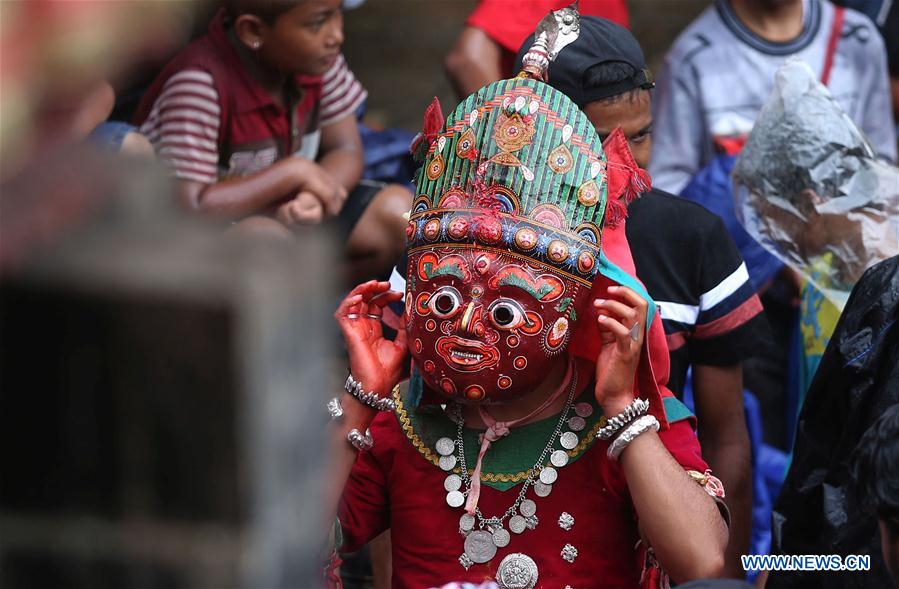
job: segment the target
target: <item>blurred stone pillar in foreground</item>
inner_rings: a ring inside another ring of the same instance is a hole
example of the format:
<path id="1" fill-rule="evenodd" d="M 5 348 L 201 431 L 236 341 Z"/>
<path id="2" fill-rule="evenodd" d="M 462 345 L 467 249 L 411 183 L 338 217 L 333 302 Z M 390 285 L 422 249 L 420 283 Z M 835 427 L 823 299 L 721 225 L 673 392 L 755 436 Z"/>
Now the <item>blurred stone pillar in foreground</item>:
<path id="1" fill-rule="evenodd" d="M 76 152 L 7 184 L 0 206 L 0 394 L 0 587 L 67 587 L 71 588 L 318 587 L 318 555 L 323 539 L 319 493 L 324 463 L 324 402 L 337 388 L 326 370 L 337 337 L 332 326 L 334 249 L 327 235 L 310 233 L 296 242 L 255 242 L 223 237 L 223 225 L 203 223 L 179 213 L 171 203 L 171 188 L 141 166 L 130 167 Z"/>

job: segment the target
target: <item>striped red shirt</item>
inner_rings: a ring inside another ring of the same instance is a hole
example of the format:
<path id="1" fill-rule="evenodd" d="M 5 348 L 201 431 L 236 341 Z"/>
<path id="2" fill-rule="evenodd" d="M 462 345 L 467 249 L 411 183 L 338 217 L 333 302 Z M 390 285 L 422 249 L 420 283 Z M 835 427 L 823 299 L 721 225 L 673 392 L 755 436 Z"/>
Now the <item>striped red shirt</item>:
<path id="1" fill-rule="evenodd" d="M 343 55 L 339 55 L 335 63 L 323 77 L 322 98 L 320 108 L 320 123 L 322 127 L 335 123 L 347 116 L 354 115 L 360 106 L 366 99 L 368 95 L 367 91 L 355 77 L 345 61 Z"/>
<path id="2" fill-rule="evenodd" d="M 263 170 L 278 160 L 291 155 L 315 158 L 318 152 L 320 113 L 323 101 L 321 77 L 296 76 L 285 90 L 285 104 L 276 101 L 246 69 L 230 42 L 225 29 L 223 11 L 212 20 L 207 34 L 189 45 L 168 64 L 142 99 L 135 120 L 163 160 L 170 164 L 177 178 L 211 184 L 224 177 L 249 175 Z M 330 72 L 334 83 L 331 94 L 353 92 L 349 100 L 331 100 L 331 121 L 336 121 L 351 108 L 358 107 L 359 85 L 341 59 Z"/>
<path id="3" fill-rule="evenodd" d="M 221 110 L 218 93 L 209 72 L 196 69 L 186 69 L 175 74 L 167 80 L 149 115 L 140 128 L 140 132 L 150 140 L 160 157 L 171 164 L 177 178 L 210 184 L 217 181 L 219 153 L 218 148 Z"/>

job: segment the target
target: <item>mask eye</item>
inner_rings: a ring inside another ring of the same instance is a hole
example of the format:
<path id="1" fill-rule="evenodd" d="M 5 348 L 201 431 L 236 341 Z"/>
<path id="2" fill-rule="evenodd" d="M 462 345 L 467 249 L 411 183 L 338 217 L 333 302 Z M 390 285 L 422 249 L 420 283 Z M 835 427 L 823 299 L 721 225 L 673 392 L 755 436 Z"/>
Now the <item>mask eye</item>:
<path id="1" fill-rule="evenodd" d="M 508 330 L 517 328 L 526 323 L 526 316 L 524 311 L 520 304 L 513 300 L 509 299 L 499 299 L 490 305 L 488 309 L 488 315 L 491 322 L 495 327 Z"/>
<path id="2" fill-rule="evenodd" d="M 461 306 L 461 295 L 455 288 L 448 286 L 444 286 L 436 291 L 429 299 L 428 304 L 433 314 L 440 318 L 447 318 L 455 314 Z"/>

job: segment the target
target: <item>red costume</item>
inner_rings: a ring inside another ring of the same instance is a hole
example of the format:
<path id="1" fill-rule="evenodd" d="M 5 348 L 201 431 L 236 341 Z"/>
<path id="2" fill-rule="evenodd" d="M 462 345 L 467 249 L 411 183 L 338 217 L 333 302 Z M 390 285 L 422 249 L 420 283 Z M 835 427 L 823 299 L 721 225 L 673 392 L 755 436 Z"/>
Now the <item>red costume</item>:
<path id="1" fill-rule="evenodd" d="M 447 474 L 439 468 L 434 443 L 442 436 L 454 437 L 456 427 L 435 404 L 412 415 L 401 405 L 397 415 L 380 415 L 370 427 L 376 444 L 370 452 L 360 454 L 345 492 L 340 518 L 345 537 L 344 550 L 354 550 L 388 528 L 392 530 L 393 587 L 426 588 L 452 581 L 480 582 L 494 579 L 504 555 L 525 552 L 539 564 L 539 587 L 586 589 L 592 587 L 637 588 L 645 564 L 635 549 L 638 539 L 637 523 L 620 466 L 606 458 L 607 443 L 584 435 L 585 445 L 561 471 L 550 495 L 536 500 L 540 527 L 517 536 L 489 562 L 466 570 L 458 564 L 463 544 L 458 529 L 462 510 L 447 506 L 443 482 Z M 535 453 L 528 441 L 538 440 L 536 454 L 555 425 L 555 417 L 514 429 L 507 438 L 497 441 L 485 457 L 480 508 L 486 514 L 501 514 L 510 505 L 525 478 L 520 473 L 530 467 Z M 671 396 L 669 402 L 671 427 L 659 435 L 675 459 L 687 469 L 701 474 L 708 469 L 700 454 L 687 409 Z M 464 437 L 469 463 L 473 464 L 478 444 L 476 430 L 465 430 Z M 577 547 L 578 556 L 570 564 L 560 554 L 566 543 Z M 564 511 L 575 520 L 569 531 L 562 528 L 557 522 Z M 583 431 L 594 431 L 600 412 L 593 402 L 592 425 Z M 582 398 L 592 402 L 592 387 Z"/>
<path id="2" fill-rule="evenodd" d="M 493 83 L 464 100 L 443 123 L 438 104 L 428 109 L 424 132 L 414 148 L 423 161 L 409 223 L 405 326 L 414 367 L 407 393 L 395 392 L 397 415 L 380 415 L 371 426 L 374 448 L 360 453 L 345 490 L 339 517 L 344 534 L 344 549 L 354 549 L 389 527 L 392 538 L 394 587 L 420 588 L 456 581 L 495 580 L 502 589 L 656 586 L 661 574 L 650 553 L 640 548 L 638 524 L 621 465 L 608 457 L 609 442 L 598 438 L 609 423 L 594 398 L 593 367 L 600 346 L 595 310 L 588 302 L 617 282 L 649 298 L 636 279 L 623 231 L 624 200 L 646 186 L 647 178 L 633 163 L 620 131 L 607 140 L 605 150 L 588 119 L 567 97 L 542 82 L 549 60 L 578 34 L 577 13 L 569 7 L 544 19 L 520 78 Z M 689 411 L 664 388 L 668 359 L 662 328 L 651 302 L 636 390 L 670 455 L 713 494 L 722 495 L 700 454 Z M 536 389 L 564 364 L 568 369 L 559 389 L 527 416 L 503 424 L 489 415 L 492 404 L 511 403 Z M 465 427 L 460 404 L 475 405 L 488 429 L 484 433 Z M 561 413 L 536 422 L 529 419 L 562 397 L 567 401 Z"/>

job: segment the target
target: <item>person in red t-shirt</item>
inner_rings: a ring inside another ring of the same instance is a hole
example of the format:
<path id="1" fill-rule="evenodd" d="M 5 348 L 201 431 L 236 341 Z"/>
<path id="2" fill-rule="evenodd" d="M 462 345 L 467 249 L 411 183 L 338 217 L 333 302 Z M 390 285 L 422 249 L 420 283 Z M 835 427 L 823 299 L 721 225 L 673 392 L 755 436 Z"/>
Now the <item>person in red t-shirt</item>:
<path id="1" fill-rule="evenodd" d="M 445 60 L 445 69 L 460 99 L 467 96 L 488 83 L 512 76 L 514 60 L 520 46 L 533 31 L 536 23 L 549 12 L 570 4 L 571 0 L 479 0 L 477 7 L 468 17 L 465 27 Z M 629 14 L 625 0 L 580 0 L 578 10 L 581 15 L 601 16 L 628 28 Z"/>
<path id="2" fill-rule="evenodd" d="M 135 121 L 176 175 L 180 199 L 187 208 L 236 220 L 238 228 L 289 236 L 288 227 L 316 224 L 333 217 L 344 234 L 350 266 L 348 278 L 353 281 L 370 278 L 389 270 L 403 249 L 405 222 L 401 215 L 409 209 L 412 195 L 402 187 L 360 182 L 364 154 L 354 113 L 367 95 L 342 58 L 343 23 L 339 0 L 323 0 L 268 2 L 260 0 L 227 0 L 210 25 L 208 33 L 184 49 L 165 68 L 142 99 Z"/>

